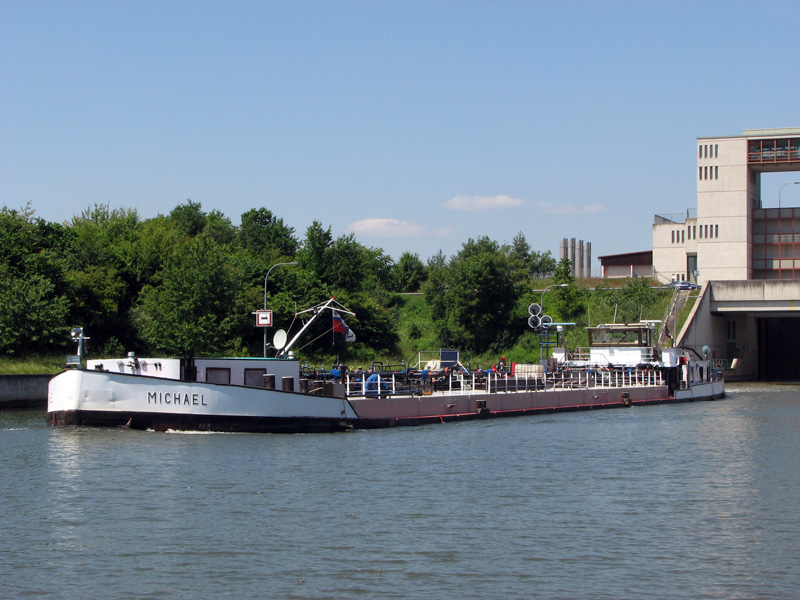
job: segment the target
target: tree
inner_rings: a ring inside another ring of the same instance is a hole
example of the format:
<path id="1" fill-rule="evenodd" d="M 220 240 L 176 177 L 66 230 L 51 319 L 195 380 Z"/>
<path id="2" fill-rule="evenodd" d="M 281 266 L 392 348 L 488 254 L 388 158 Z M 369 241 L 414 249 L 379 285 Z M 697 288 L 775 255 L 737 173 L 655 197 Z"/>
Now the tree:
<path id="1" fill-rule="evenodd" d="M 404 252 L 392 270 L 392 287 L 395 291 L 402 292 L 417 292 L 427 277 L 427 269 L 417 254 L 413 254 L 409 252 Z"/>
<path id="2" fill-rule="evenodd" d="M 142 291 L 137 312 L 137 322 L 142 338 L 155 350 L 181 356 L 188 356 L 219 353 L 230 347 L 232 330 L 236 321 L 244 316 L 235 314 L 235 281 L 224 252 L 204 233 L 193 239 L 187 240 L 169 260 L 157 279 L 161 285 L 148 285 Z"/>
<path id="3" fill-rule="evenodd" d="M 579 315 L 585 312 L 585 298 L 583 292 L 577 289 L 574 283 L 574 278 L 571 273 L 572 263 L 569 258 L 563 257 L 554 270 L 553 280 L 554 284 L 567 284 L 567 287 L 557 288 L 551 292 L 554 297 L 549 303 L 548 308 L 552 310 L 562 321 L 572 321 Z"/>
<path id="4" fill-rule="evenodd" d="M 517 295 L 507 262 L 501 253 L 484 252 L 451 262 L 450 269 L 448 297 L 454 312 L 455 334 L 455 342 L 465 350 L 479 352 L 498 350 L 507 342 L 514 311 Z"/>
<path id="5" fill-rule="evenodd" d="M 231 220 L 221 212 L 215 209 L 210 212 L 207 216 L 205 226 L 203 231 L 209 235 L 218 245 L 230 245 L 236 240 L 237 232 L 236 227 L 232 225 Z"/>
<path id="6" fill-rule="evenodd" d="M 484 237 L 476 241 L 470 240 L 464 244 L 461 250 L 448 264 L 440 253 L 429 262 L 428 280 L 423 287 L 426 301 L 429 305 L 441 345 L 455 345 L 466 351 L 481 352 L 498 349 L 509 340 L 517 294 L 511 275 L 507 258 L 496 242 Z"/>
<path id="7" fill-rule="evenodd" d="M 513 239 L 512 244 L 506 251 L 508 257 L 510 270 L 515 281 L 520 283 L 527 282 L 531 275 L 530 260 L 531 249 L 523 233 L 519 231 Z"/>
<path id="8" fill-rule="evenodd" d="M 327 270 L 322 278 L 332 287 L 354 293 L 362 289 L 366 273 L 363 248 L 356 240 L 353 233 L 337 237 L 326 253 Z"/>
<path id="9" fill-rule="evenodd" d="M 195 237 L 204 230 L 207 220 L 207 216 L 202 210 L 201 203 L 196 203 L 188 199 L 186 204 L 182 204 L 175 207 L 169 214 L 169 218 L 184 235 L 191 237 Z"/>
<path id="10" fill-rule="evenodd" d="M 529 271 L 532 277 L 539 279 L 550 276 L 556 270 L 557 262 L 549 250 L 544 252 L 532 251 L 529 256 L 528 261 Z"/>
<path id="11" fill-rule="evenodd" d="M 25 359 L 30 352 L 38 352 L 50 350 L 54 347 L 62 347 L 67 340 L 66 334 L 69 328 L 64 325 L 67 320 L 69 303 L 65 296 L 54 294 L 54 283 L 38 274 L 21 277 L 11 275 L 5 266 L 0 271 L 3 283 L 0 287 L 0 350 L 7 355 L 19 354 Z"/>
<path id="12" fill-rule="evenodd" d="M 67 267 L 65 277 L 69 286 L 68 295 L 72 304 L 70 313 L 74 323 L 84 326 L 91 335 L 94 347 L 101 347 L 111 338 L 121 339 L 125 345 L 132 343 L 135 335 L 130 324 L 129 312 L 140 288 L 136 271 L 135 250 L 141 226 L 137 212 L 132 209 L 110 209 L 109 204 L 96 204 L 93 208 L 85 210 L 71 221 L 71 244 L 65 260 Z"/>
<path id="13" fill-rule="evenodd" d="M 284 224 L 283 219 L 274 217 L 271 211 L 263 207 L 258 209 L 252 209 L 241 215 L 241 225 L 239 231 L 239 237 L 242 247 L 255 254 L 261 254 L 271 252 L 276 255 L 294 257 L 300 244 L 294 236 L 294 229 Z"/>
<path id="14" fill-rule="evenodd" d="M 64 277 L 64 252 L 70 236 L 64 226 L 47 222 L 35 216 L 29 205 L 20 211 L 4 208 L 0 211 L 0 350 L 8 354 L 20 354 L 24 357 L 30 352 L 48 351 L 55 347 L 63 347 L 67 340 L 69 303 L 65 294 L 67 287 Z"/>

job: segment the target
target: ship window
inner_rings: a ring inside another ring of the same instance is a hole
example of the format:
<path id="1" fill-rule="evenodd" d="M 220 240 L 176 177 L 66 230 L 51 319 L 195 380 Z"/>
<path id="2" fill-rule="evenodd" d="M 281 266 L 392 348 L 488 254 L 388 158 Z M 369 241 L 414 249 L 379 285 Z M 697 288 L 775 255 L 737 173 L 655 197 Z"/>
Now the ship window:
<path id="1" fill-rule="evenodd" d="M 230 368 L 216 368 L 210 367 L 206 369 L 206 382 L 211 383 L 226 384 L 230 384 Z"/>
<path id="2" fill-rule="evenodd" d="M 244 385 L 251 387 L 263 387 L 263 377 L 266 373 L 266 369 L 262 368 L 257 368 L 253 369 L 244 369 Z"/>

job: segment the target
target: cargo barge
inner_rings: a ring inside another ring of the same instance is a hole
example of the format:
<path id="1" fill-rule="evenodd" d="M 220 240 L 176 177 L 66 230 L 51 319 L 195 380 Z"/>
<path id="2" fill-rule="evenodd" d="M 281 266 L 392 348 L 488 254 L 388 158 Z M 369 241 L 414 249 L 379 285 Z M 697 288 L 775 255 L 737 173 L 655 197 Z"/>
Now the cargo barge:
<path id="1" fill-rule="evenodd" d="M 719 399 L 726 394 L 721 370 L 691 348 L 654 348 L 654 322 L 629 325 L 609 325 L 590 328 L 590 348 L 573 352 L 557 349 L 546 365 L 511 364 L 508 369 L 485 372 L 469 370 L 460 363 L 456 351 L 441 351 L 438 358 L 410 369 L 355 372 L 339 369 L 310 375 L 288 351 L 275 358 L 141 358 L 131 354 L 123 358 L 81 361 L 52 379 L 48 391 L 47 421 L 49 425 L 124 427 L 155 430 L 292 433 L 329 432 L 538 414 L 551 412 L 619 408 L 651 404 Z"/>

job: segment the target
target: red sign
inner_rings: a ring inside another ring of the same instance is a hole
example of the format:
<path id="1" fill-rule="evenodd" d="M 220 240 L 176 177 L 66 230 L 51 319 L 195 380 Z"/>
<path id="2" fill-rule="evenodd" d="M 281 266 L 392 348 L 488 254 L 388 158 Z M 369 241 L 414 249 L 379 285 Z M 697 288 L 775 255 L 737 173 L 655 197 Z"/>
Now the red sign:
<path id="1" fill-rule="evenodd" d="M 256 327 L 271 327 L 273 324 L 273 312 L 270 310 L 259 310 L 254 313 L 256 316 Z"/>

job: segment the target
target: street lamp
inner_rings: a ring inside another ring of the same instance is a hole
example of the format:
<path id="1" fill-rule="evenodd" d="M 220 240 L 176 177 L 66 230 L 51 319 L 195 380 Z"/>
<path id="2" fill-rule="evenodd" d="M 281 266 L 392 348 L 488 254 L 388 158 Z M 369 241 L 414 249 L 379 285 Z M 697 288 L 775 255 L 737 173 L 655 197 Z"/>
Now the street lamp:
<path id="1" fill-rule="evenodd" d="M 778 207 L 780 211 L 781 206 L 781 193 L 784 187 L 788 185 L 793 185 L 800 184 L 800 181 L 796 181 L 794 182 L 788 182 L 783 184 L 779 190 L 779 198 Z M 780 212 L 778 213 L 778 217 L 780 220 Z"/>
<path id="2" fill-rule="evenodd" d="M 565 284 L 554 284 L 547 287 L 542 291 L 541 302 L 540 300 L 540 305 L 542 308 L 542 312 L 544 313 L 543 305 L 543 301 L 545 293 L 552 288 L 559 287 L 561 288 L 568 287 L 569 284 L 563 283 Z"/>
<path id="3" fill-rule="evenodd" d="M 272 266 L 268 271 L 265 277 L 264 284 L 264 310 L 267 311 L 267 284 L 269 275 L 273 269 L 277 267 L 282 266 L 298 265 L 298 262 L 285 262 L 283 263 L 278 263 Z M 263 354 L 265 359 L 267 355 L 267 329 L 265 326 L 264 331 Z"/>

